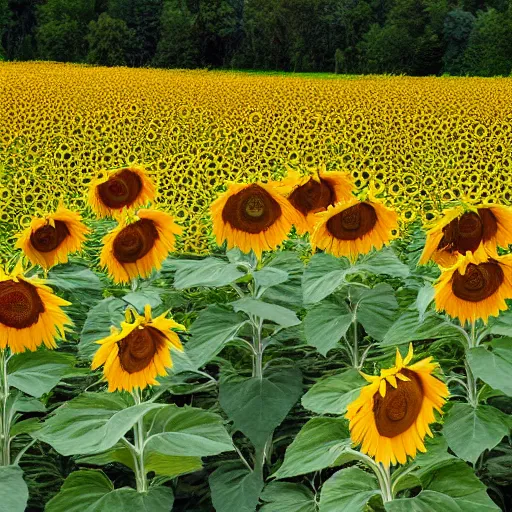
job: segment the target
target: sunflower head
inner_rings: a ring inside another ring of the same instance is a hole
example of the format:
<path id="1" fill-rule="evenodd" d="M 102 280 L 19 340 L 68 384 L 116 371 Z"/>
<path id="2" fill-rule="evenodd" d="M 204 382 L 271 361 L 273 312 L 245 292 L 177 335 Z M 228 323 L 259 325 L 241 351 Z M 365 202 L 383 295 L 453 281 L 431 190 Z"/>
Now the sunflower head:
<path id="1" fill-rule="evenodd" d="M 172 368 L 171 348 L 183 351 L 181 342 L 174 329 L 186 329 L 183 325 L 179 324 L 170 318 L 166 318 L 167 312 L 152 319 L 151 307 L 146 305 L 144 315 L 139 315 L 129 308 L 126 312 L 126 321 L 121 323 L 121 329 L 114 328 L 109 336 L 97 342 L 100 346 L 93 359 L 92 366 L 93 371 L 104 364 L 103 372 L 108 384 L 109 391 L 124 390 L 130 392 L 135 388 L 143 389 L 150 385 L 159 385 L 156 376 L 163 376 L 167 374 L 166 368 Z"/>
<path id="2" fill-rule="evenodd" d="M 455 265 L 443 271 L 435 286 L 435 299 L 436 309 L 440 311 L 446 311 L 450 316 L 458 318 L 463 326 L 467 322 L 474 323 L 478 318 L 487 323 L 489 316 L 497 316 L 499 312 L 507 309 L 506 299 L 512 298 L 512 255 L 498 256 L 484 260 L 478 259 L 468 251 L 465 256 L 459 255 Z"/>
<path id="3" fill-rule="evenodd" d="M 13 354 L 29 350 L 33 351 L 43 344 L 48 348 L 56 348 L 56 338 L 65 339 L 66 326 L 72 325 L 71 321 L 61 308 L 71 304 L 53 294 L 51 289 L 44 285 L 44 281 L 33 278 L 29 279 L 24 277 L 20 262 L 11 273 L 0 268 L 0 348 L 5 350 L 8 346 Z"/>
<path id="4" fill-rule="evenodd" d="M 297 217 L 296 212 L 287 199 L 276 193 L 272 186 L 261 184 L 230 184 L 228 190 L 216 199 L 211 206 L 211 211 L 213 219 L 213 230 L 219 246 L 227 239 L 228 249 L 239 247 L 241 251 L 247 253 L 253 250 L 257 256 L 261 258 L 262 250 L 274 250 L 286 237 Z"/>
<path id="5" fill-rule="evenodd" d="M 182 229 L 175 223 L 172 216 L 164 212 L 149 209 L 138 211 L 136 216 L 126 214 L 121 218 L 119 226 L 103 238 L 104 245 L 100 257 L 100 264 L 108 269 L 109 273 L 115 282 L 120 283 L 128 282 L 135 277 L 147 277 L 155 269 L 159 269 L 167 256 L 175 247 L 175 236 L 182 233 Z"/>
<path id="6" fill-rule="evenodd" d="M 441 409 L 449 395 L 446 385 L 431 374 L 438 365 L 430 357 L 410 365 L 413 355 L 413 349 L 411 343 L 407 356 L 403 359 L 397 348 L 395 366 L 389 369 L 382 370 L 380 376 L 362 375 L 370 383 L 361 390 L 359 397 L 346 408 L 352 440 L 357 444 L 361 444 L 361 451 L 371 456 L 377 461 L 387 465 L 399 463 L 404 464 L 407 460 L 407 456 L 414 457 L 418 450 L 425 453 L 424 439 L 427 434 L 433 436 L 428 424 L 435 422 L 434 409 L 441 413 Z"/>
<path id="7" fill-rule="evenodd" d="M 112 216 L 116 216 L 125 208 L 135 208 L 153 200 L 155 196 L 155 188 L 151 180 L 147 177 L 144 169 L 139 166 L 133 165 L 130 167 L 106 171 L 102 171 L 97 178 L 92 181 L 90 185 L 88 198 L 89 204 L 98 217 Z"/>
<path id="8" fill-rule="evenodd" d="M 57 264 L 67 262 L 69 254 L 80 250 L 89 230 L 82 222 L 79 213 L 70 210 L 60 205 L 55 212 L 49 214 L 42 218 L 35 217 L 28 228 L 20 234 L 15 247 L 21 249 L 27 258 L 34 264 L 38 264 L 46 270 Z"/>
<path id="9" fill-rule="evenodd" d="M 372 196 L 362 201 L 354 197 L 349 201 L 329 207 L 327 211 L 317 214 L 317 222 L 310 241 L 314 250 L 317 247 L 336 256 L 346 256 L 353 260 L 357 259 L 358 255 L 368 253 L 372 248 L 379 249 L 393 238 L 393 232 L 398 229 L 398 217 L 396 213 L 382 204 L 379 200 Z"/>

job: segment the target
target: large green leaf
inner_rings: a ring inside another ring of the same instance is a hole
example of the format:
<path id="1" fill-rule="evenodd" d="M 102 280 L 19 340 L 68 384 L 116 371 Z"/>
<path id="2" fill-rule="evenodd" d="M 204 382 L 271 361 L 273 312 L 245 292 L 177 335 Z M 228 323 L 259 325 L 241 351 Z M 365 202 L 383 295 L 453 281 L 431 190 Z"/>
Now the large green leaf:
<path id="1" fill-rule="evenodd" d="M 379 341 L 383 340 L 393 323 L 398 309 L 398 305 L 393 288 L 389 284 L 381 283 L 370 289 L 366 289 L 359 293 L 356 305 L 356 318 L 363 326 L 366 332 L 373 338 Z"/>
<path id="2" fill-rule="evenodd" d="M 376 274 L 381 274 L 403 278 L 407 277 L 410 273 L 409 267 L 406 264 L 402 263 L 393 250 L 389 247 L 386 247 L 381 250 L 375 251 L 361 257 L 356 264 L 352 267 L 351 272 L 363 270 Z"/>
<path id="3" fill-rule="evenodd" d="M 320 512 L 364 512 L 367 503 L 373 496 L 381 494 L 379 484 L 375 476 L 358 468 L 353 467 L 339 471 L 327 480 L 322 487 L 320 498 Z"/>
<path id="4" fill-rule="evenodd" d="M 308 488 L 301 484 L 280 482 L 270 482 L 264 489 L 260 499 L 266 503 L 259 509 L 259 512 L 317 512 L 317 508 L 314 495 Z"/>
<path id="5" fill-rule="evenodd" d="M 474 464 L 481 453 L 485 450 L 494 448 L 510 431 L 503 413 L 492 406 L 480 405 L 476 408 L 467 403 L 455 403 L 445 416 L 443 432 L 449 446 L 457 456 Z"/>
<path id="6" fill-rule="evenodd" d="M 123 300 L 112 297 L 108 297 L 97 304 L 89 310 L 82 330 L 78 347 L 78 352 L 81 357 L 88 359 L 92 359 L 99 346 L 96 342 L 110 335 L 111 326 L 115 326 L 119 327 L 124 318 L 124 312 L 127 305 Z"/>
<path id="7" fill-rule="evenodd" d="M 32 352 L 28 351 L 20 354 L 13 355 L 8 364 L 8 377 L 9 385 L 17 388 L 25 393 L 37 398 L 50 391 L 56 386 L 63 376 L 70 372 L 74 365 L 75 361 L 74 357 L 70 355 L 43 349 Z"/>
<path id="8" fill-rule="evenodd" d="M 25 512 L 29 495 L 27 486 L 23 478 L 23 472 L 19 466 L 12 465 L 10 466 L 0 466 L 0 512 Z"/>
<path id="9" fill-rule="evenodd" d="M 243 315 L 236 313 L 225 307 L 215 305 L 211 305 L 201 312 L 198 317 L 192 325 L 190 331 L 192 337 L 186 346 L 186 352 L 189 358 L 197 368 L 201 367 L 209 361 L 223 349 L 226 344 L 234 339 L 241 328 L 247 320 Z"/>
<path id="10" fill-rule="evenodd" d="M 252 276 L 255 282 L 258 291 L 266 289 L 283 283 L 287 281 L 289 277 L 288 273 L 284 270 L 268 266 L 258 271 L 253 272 Z"/>
<path id="11" fill-rule="evenodd" d="M 263 487 L 263 480 L 261 471 L 251 471 L 240 463 L 227 463 L 222 465 L 210 475 L 209 481 L 212 501 L 216 512 L 255 512 L 258 502 L 259 496 Z"/>
<path id="12" fill-rule="evenodd" d="M 420 320 L 418 311 L 407 311 L 397 319 L 389 329 L 381 342 L 381 346 L 394 346 L 420 340 L 431 339 L 455 339 L 459 340 L 463 339 L 464 335 L 459 328 L 445 320 L 444 318 L 432 312 L 427 312 L 424 316 L 423 321 Z"/>
<path id="13" fill-rule="evenodd" d="M 304 426 L 287 449 L 283 463 L 273 477 L 279 479 L 287 478 L 308 473 L 343 464 L 352 460 L 360 459 L 360 453 L 351 449 L 352 443 L 349 433 L 347 421 L 341 418 L 318 418 L 310 419 Z"/>
<path id="14" fill-rule="evenodd" d="M 505 392 L 508 396 L 512 396 L 512 338 L 493 339 L 486 349 L 482 346 L 470 349 L 466 355 L 472 371 L 476 377 L 481 379 L 493 388 Z"/>
<path id="15" fill-rule="evenodd" d="M 120 463 L 135 471 L 133 458 L 132 454 L 126 445 L 119 441 L 111 448 L 103 452 L 89 455 L 77 456 L 76 461 L 80 464 L 84 463 L 101 466 L 115 462 Z"/>
<path id="16" fill-rule="evenodd" d="M 49 501 L 45 509 L 45 512 L 169 512 L 172 508 L 174 499 L 172 490 L 167 487 L 151 487 L 147 493 L 139 493 L 134 489 L 126 487 L 115 489 L 111 481 L 100 471 L 83 470 L 71 473 L 64 483 L 59 493 Z"/>
<path id="17" fill-rule="evenodd" d="M 147 411 L 165 406 L 161 404 L 147 403 L 131 406 L 127 398 L 120 394 L 108 393 L 85 393 L 59 407 L 45 423 L 43 427 L 36 435 L 39 439 L 51 445 L 62 455 L 89 454 L 97 453 L 107 450 L 115 445 Z"/>
<path id="18" fill-rule="evenodd" d="M 163 290 L 152 287 L 145 287 L 145 288 L 126 294 L 121 298 L 130 305 L 131 305 L 141 314 L 144 312 L 145 306 L 149 304 L 153 310 L 162 304 L 162 300 Z"/>
<path id="19" fill-rule="evenodd" d="M 208 257 L 200 260 L 185 260 L 177 259 L 169 261 L 170 266 L 176 270 L 174 278 L 174 287 L 177 289 L 185 289 L 195 287 L 219 287 L 229 285 L 246 274 L 239 269 L 237 264 L 227 262 L 218 258 L 212 257 Z"/>
<path id="20" fill-rule="evenodd" d="M 490 317 L 489 322 L 489 326 L 491 334 L 499 335 L 504 336 L 508 336 L 512 337 L 512 309 L 507 309 L 507 310 L 500 312 L 499 316 L 495 317 Z"/>
<path id="21" fill-rule="evenodd" d="M 411 498 L 396 499 L 385 504 L 385 508 L 387 512 L 463 512 L 455 500 L 449 496 L 434 491 L 424 490 L 418 496 Z"/>
<path id="22" fill-rule="evenodd" d="M 179 456 L 192 456 L 196 457 L 216 455 L 222 452 L 234 450 L 232 440 L 224 428 L 222 418 L 216 414 L 198 408 L 188 407 L 179 407 L 175 405 L 163 405 L 160 409 L 149 412 L 145 420 L 150 428 L 145 448 L 145 455 L 154 452 L 166 455 Z"/>
<path id="23" fill-rule="evenodd" d="M 435 289 L 431 283 L 427 282 L 418 292 L 415 304 L 419 314 L 419 318 L 420 322 L 423 322 L 425 313 L 427 309 L 433 300 L 435 293 Z"/>
<path id="24" fill-rule="evenodd" d="M 262 448 L 273 431 L 285 418 L 290 410 L 300 397 L 302 393 L 302 377 L 300 369 L 281 367 L 270 370 L 261 379 L 257 377 L 245 378 L 238 376 L 220 380 L 219 401 L 226 414 L 232 419 L 236 428 L 246 435 L 256 448 Z"/>
<path id="25" fill-rule="evenodd" d="M 349 369 L 339 374 L 325 378 L 314 384 L 302 398 L 302 405 L 306 408 L 318 414 L 328 414 L 341 415 L 345 413 L 347 405 L 353 401 L 359 394 L 362 386 L 367 384 L 358 371 L 354 369 Z"/>
<path id="26" fill-rule="evenodd" d="M 280 284 L 274 285 L 266 289 L 261 298 L 270 303 L 277 304 L 296 310 L 302 308 L 302 277 L 304 270 L 304 264 L 300 259 L 296 252 L 287 251 L 283 251 L 274 254 L 272 259 L 265 268 L 282 270 L 287 273 L 288 279 Z"/>
<path id="27" fill-rule="evenodd" d="M 249 315 L 253 315 L 262 319 L 271 321 L 283 327 L 289 327 L 300 324 L 300 321 L 294 311 L 275 304 L 271 304 L 254 298 L 245 298 L 231 303 L 231 304 L 236 312 L 241 311 Z"/>
<path id="28" fill-rule="evenodd" d="M 336 304 L 328 302 L 322 302 L 310 309 L 304 319 L 304 331 L 308 344 L 315 347 L 319 353 L 325 356 L 332 349 L 338 346 L 339 341 L 346 333 L 352 323 L 353 315 L 345 304 Z"/>

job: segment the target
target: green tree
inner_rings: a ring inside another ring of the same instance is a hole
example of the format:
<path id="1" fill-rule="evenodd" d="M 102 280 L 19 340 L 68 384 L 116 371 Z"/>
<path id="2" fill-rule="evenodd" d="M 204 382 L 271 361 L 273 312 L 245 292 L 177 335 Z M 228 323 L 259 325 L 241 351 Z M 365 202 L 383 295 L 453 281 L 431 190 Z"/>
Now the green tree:
<path id="1" fill-rule="evenodd" d="M 89 25 L 89 32 L 86 37 L 89 44 L 89 51 L 87 55 L 87 62 L 94 64 L 98 64 L 108 66 L 117 66 L 126 65 L 126 52 L 129 47 L 134 36 L 133 31 L 129 29 L 124 21 L 112 18 L 106 13 L 102 13 L 96 22 L 92 21 Z"/>
<path id="2" fill-rule="evenodd" d="M 471 32 L 476 18 L 469 12 L 460 9 L 456 9 L 449 12 L 445 19 L 443 29 L 443 36 L 445 45 L 445 49 L 443 57 L 443 71 L 453 75 L 458 75 L 463 72 L 464 60 L 464 54 L 466 50 Z"/>

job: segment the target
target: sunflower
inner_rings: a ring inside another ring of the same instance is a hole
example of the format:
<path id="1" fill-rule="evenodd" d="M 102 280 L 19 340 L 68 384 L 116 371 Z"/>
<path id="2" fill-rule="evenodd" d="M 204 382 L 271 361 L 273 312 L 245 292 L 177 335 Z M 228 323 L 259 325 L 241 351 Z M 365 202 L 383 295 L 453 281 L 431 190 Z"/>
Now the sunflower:
<path id="1" fill-rule="evenodd" d="M 100 255 L 100 265 L 107 268 L 114 281 L 118 283 L 125 283 L 136 277 L 148 277 L 153 269 L 159 269 L 167 256 L 175 247 L 175 235 L 182 234 L 182 228 L 175 224 L 171 214 L 149 209 L 138 211 L 136 216 L 124 215 L 119 226 L 102 238 L 104 246 Z"/>
<path id="2" fill-rule="evenodd" d="M 372 248 L 379 249 L 393 238 L 393 231 L 398 229 L 398 217 L 396 213 L 382 204 L 378 199 L 371 195 L 368 199 L 362 201 L 354 197 L 349 201 L 328 207 L 327 211 L 316 214 L 317 220 L 311 239 L 312 249 L 319 248 L 338 257 L 345 256 L 354 261 L 359 255 L 368 253 Z"/>
<path id="3" fill-rule="evenodd" d="M 65 339 L 66 326 L 71 326 L 72 322 L 60 307 L 72 305 L 68 302 L 53 294 L 52 289 L 45 285 L 43 280 L 24 277 L 20 262 L 13 271 L 9 273 L 0 268 L 0 349 L 9 347 L 12 353 L 19 353 L 28 350 L 35 351 L 42 343 L 48 348 L 56 348 L 55 338 Z"/>
<path id="4" fill-rule="evenodd" d="M 144 317 L 139 315 L 131 309 L 126 310 L 126 321 L 121 323 L 121 330 L 114 328 L 109 336 L 97 342 L 100 346 L 93 359 L 91 367 L 94 370 L 103 365 L 103 372 L 108 384 L 108 391 L 125 390 L 130 392 L 135 388 L 143 389 L 150 385 L 159 385 L 156 376 L 163 376 L 167 374 L 166 368 L 172 368 L 171 347 L 183 352 L 182 345 L 178 336 L 172 329 L 186 329 L 183 325 L 179 324 L 170 318 L 166 318 L 167 312 L 153 319 L 150 305 L 145 305 Z"/>
<path id="5" fill-rule="evenodd" d="M 297 218 L 297 213 L 288 200 L 277 193 L 271 185 L 261 184 L 240 184 L 230 183 L 227 191 L 219 196 L 211 205 L 211 212 L 213 220 L 213 231 L 219 246 L 227 239 L 228 250 L 236 246 L 243 252 L 248 253 L 252 249 L 259 259 L 263 250 L 273 250 L 284 240 Z"/>
<path id="6" fill-rule="evenodd" d="M 483 262 L 487 260 L 488 255 L 496 255 L 496 246 L 507 247 L 512 241 L 512 208 L 501 205 L 485 205 L 475 206 L 462 205 L 448 209 L 440 220 L 439 220 L 428 230 L 426 244 L 418 264 L 425 264 L 431 259 L 443 267 L 451 267 L 456 263 L 459 253 L 463 255 L 468 251 L 474 254 L 476 260 Z"/>
<path id="7" fill-rule="evenodd" d="M 499 312 L 508 309 L 505 299 L 512 298 L 512 255 L 501 256 L 494 256 L 483 262 L 469 252 L 464 256 L 458 255 L 457 263 L 450 268 L 444 270 L 434 287 L 436 309 L 440 311 L 444 310 L 452 317 L 457 317 L 463 326 L 467 321 L 473 323 L 478 319 L 482 319 L 485 324 L 490 316 L 498 316 Z"/>
<path id="8" fill-rule="evenodd" d="M 433 436 L 428 424 L 435 422 L 434 408 L 440 413 L 449 393 L 446 385 L 431 374 L 438 365 L 429 357 L 414 364 L 409 364 L 413 356 L 413 347 L 410 343 L 408 355 L 403 359 L 397 348 L 395 366 L 389 369 L 381 370 L 380 376 L 361 375 L 370 383 L 362 389 L 358 398 L 347 407 L 346 417 L 349 421 L 349 426 L 352 440 L 357 444 L 361 444 L 361 451 L 373 457 L 376 461 L 388 466 L 397 463 L 404 464 L 409 456 L 414 457 L 418 451 L 425 452 L 424 439 L 426 434 Z"/>
<path id="9" fill-rule="evenodd" d="M 326 210 L 329 206 L 341 201 L 350 201 L 353 197 L 353 183 L 350 175 L 342 172 L 327 172 L 323 163 L 314 175 L 301 176 L 296 170 L 288 169 L 287 177 L 278 182 L 271 182 L 277 191 L 286 197 L 298 213 L 297 220 L 295 226 L 299 234 L 303 234 L 313 229 L 316 219 L 314 214 Z"/>
<path id="10" fill-rule="evenodd" d="M 120 213 L 123 208 L 135 208 L 153 200 L 155 195 L 155 188 L 151 180 L 147 177 L 144 169 L 140 166 L 132 165 L 131 167 L 100 172 L 97 178 L 92 181 L 89 188 L 88 200 L 89 204 L 98 217 L 112 216 Z"/>
<path id="11" fill-rule="evenodd" d="M 81 221 L 80 214 L 60 205 L 55 212 L 47 215 L 43 218 L 33 218 L 29 227 L 21 233 L 14 247 L 21 249 L 32 264 L 38 264 L 46 270 L 59 263 L 67 263 L 69 254 L 81 250 L 82 245 L 89 230 Z"/>

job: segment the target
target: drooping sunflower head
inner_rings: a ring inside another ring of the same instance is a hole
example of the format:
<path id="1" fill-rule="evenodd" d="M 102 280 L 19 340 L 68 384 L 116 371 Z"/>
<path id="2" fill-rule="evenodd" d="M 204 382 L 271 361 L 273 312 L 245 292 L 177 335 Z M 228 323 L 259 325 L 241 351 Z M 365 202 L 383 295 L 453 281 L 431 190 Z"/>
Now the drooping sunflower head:
<path id="1" fill-rule="evenodd" d="M 115 283 L 125 283 L 136 277 L 147 277 L 155 269 L 159 269 L 168 255 L 175 247 L 175 236 L 182 233 L 182 228 L 175 224 L 172 216 L 164 212 L 147 209 L 138 211 L 136 216 L 125 215 L 118 226 L 104 237 L 103 241 L 104 245 L 100 257 L 100 265 L 106 267 Z"/>
<path id="2" fill-rule="evenodd" d="M 352 440 L 357 444 L 361 444 L 360 450 L 385 465 L 405 464 L 408 456 L 415 457 L 418 450 L 425 453 L 424 439 L 426 435 L 433 436 L 428 424 L 435 422 L 434 409 L 441 413 L 441 409 L 449 395 L 449 391 L 444 383 L 431 374 L 438 365 L 429 357 L 411 365 L 413 350 L 411 343 L 407 356 L 403 359 L 397 348 L 395 366 L 389 369 L 382 370 L 380 376 L 363 375 L 369 384 L 361 390 L 359 397 L 347 407 L 346 417 L 349 421 L 349 426 Z"/>
<path id="3" fill-rule="evenodd" d="M 329 207 L 326 212 L 316 214 L 317 220 L 311 239 L 312 249 L 319 248 L 338 257 L 345 256 L 353 260 L 357 259 L 359 255 L 368 253 L 372 248 L 379 249 L 393 238 L 395 232 L 398 228 L 398 217 L 396 213 L 382 204 L 378 199 L 372 197 L 363 201 L 354 198 L 349 201 Z"/>
<path id="4" fill-rule="evenodd" d="M 34 351 L 42 344 L 51 349 L 57 346 L 56 339 L 65 339 L 65 333 L 73 323 L 62 309 L 62 305 L 67 307 L 70 303 L 53 294 L 52 290 L 41 280 L 33 278 L 24 278 L 21 264 L 18 264 L 14 270 L 9 273 L 0 268 L 0 348 L 4 349 L 9 347 L 12 353 L 19 353 L 27 350 Z"/>
<path id="5" fill-rule="evenodd" d="M 101 345 L 93 359 L 91 367 L 94 370 L 103 365 L 104 376 L 108 383 L 108 391 L 125 390 L 130 392 L 135 388 L 143 389 L 150 385 L 159 385 L 156 376 L 165 376 L 168 368 L 172 368 L 171 348 L 183 351 L 182 344 L 174 329 L 186 329 L 183 325 L 179 324 L 170 318 L 166 318 L 167 312 L 153 319 L 150 306 L 146 305 L 144 315 L 139 315 L 134 311 L 130 309 L 126 311 L 126 321 L 121 323 L 121 329 L 113 328 L 110 336 L 96 342 Z"/>
<path id="6" fill-rule="evenodd" d="M 148 177 L 144 169 L 139 166 L 133 165 L 130 167 L 106 171 L 102 171 L 97 178 L 92 181 L 90 185 L 88 198 L 89 204 L 98 217 L 115 216 L 119 214 L 124 208 L 135 208 L 145 204 L 149 201 L 153 200 L 155 196 L 155 188 L 152 182 Z"/>
<path id="7" fill-rule="evenodd" d="M 489 316 L 498 316 L 499 312 L 507 309 L 506 299 L 512 298 L 512 255 L 496 256 L 483 261 L 476 258 L 472 253 L 467 253 L 466 256 L 459 255 L 456 264 L 450 268 L 443 271 L 434 287 L 436 309 L 459 319 L 463 326 L 466 322 L 474 323 L 478 318 L 487 323 Z"/>
<path id="8" fill-rule="evenodd" d="M 222 244 L 226 239 L 228 248 L 238 247 L 243 252 L 247 253 L 253 250 L 257 257 L 261 257 L 263 250 L 274 250 L 286 237 L 297 217 L 296 212 L 287 199 L 276 193 L 272 186 L 263 184 L 230 184 L 227 191 L 219 196 L 211 205 L 211 212 L 213 220 L 213 229 L 218 245 Z"/>
<path id="9" fill-rule="evenodd" d="M 38 264 L 46 270 L 59 263 L 67 263 L 69 253 L 80 251 L 89 229 L 83 224 L 79 213 L 70 210 L 60 205 L 54 213 L 49 214 L 42 218 L 37 217 L 33 218 L 30 226 L 20 234 L 15 247 L 21 249 L 27 258 L 34 264 Z"/>
<path id="10" fill-rule="evenodd" d="M 512 241 L 512 208 L 500 205 L 483 205 L 472 207 L 463 205 L 449 209 L 441 219 L 431 227 L 427 233 L 427 239 L 423 253 L 419 263 L 422 264 L 426 263 L 431 259 L 443 267 L 449 267 L 455 264 L 460 254 L 464 255 L 468 252 L 473 253 L 478 261 L 485 261 L 488 254 L 496 256 L 496 246 L 507 247 Z"/>

